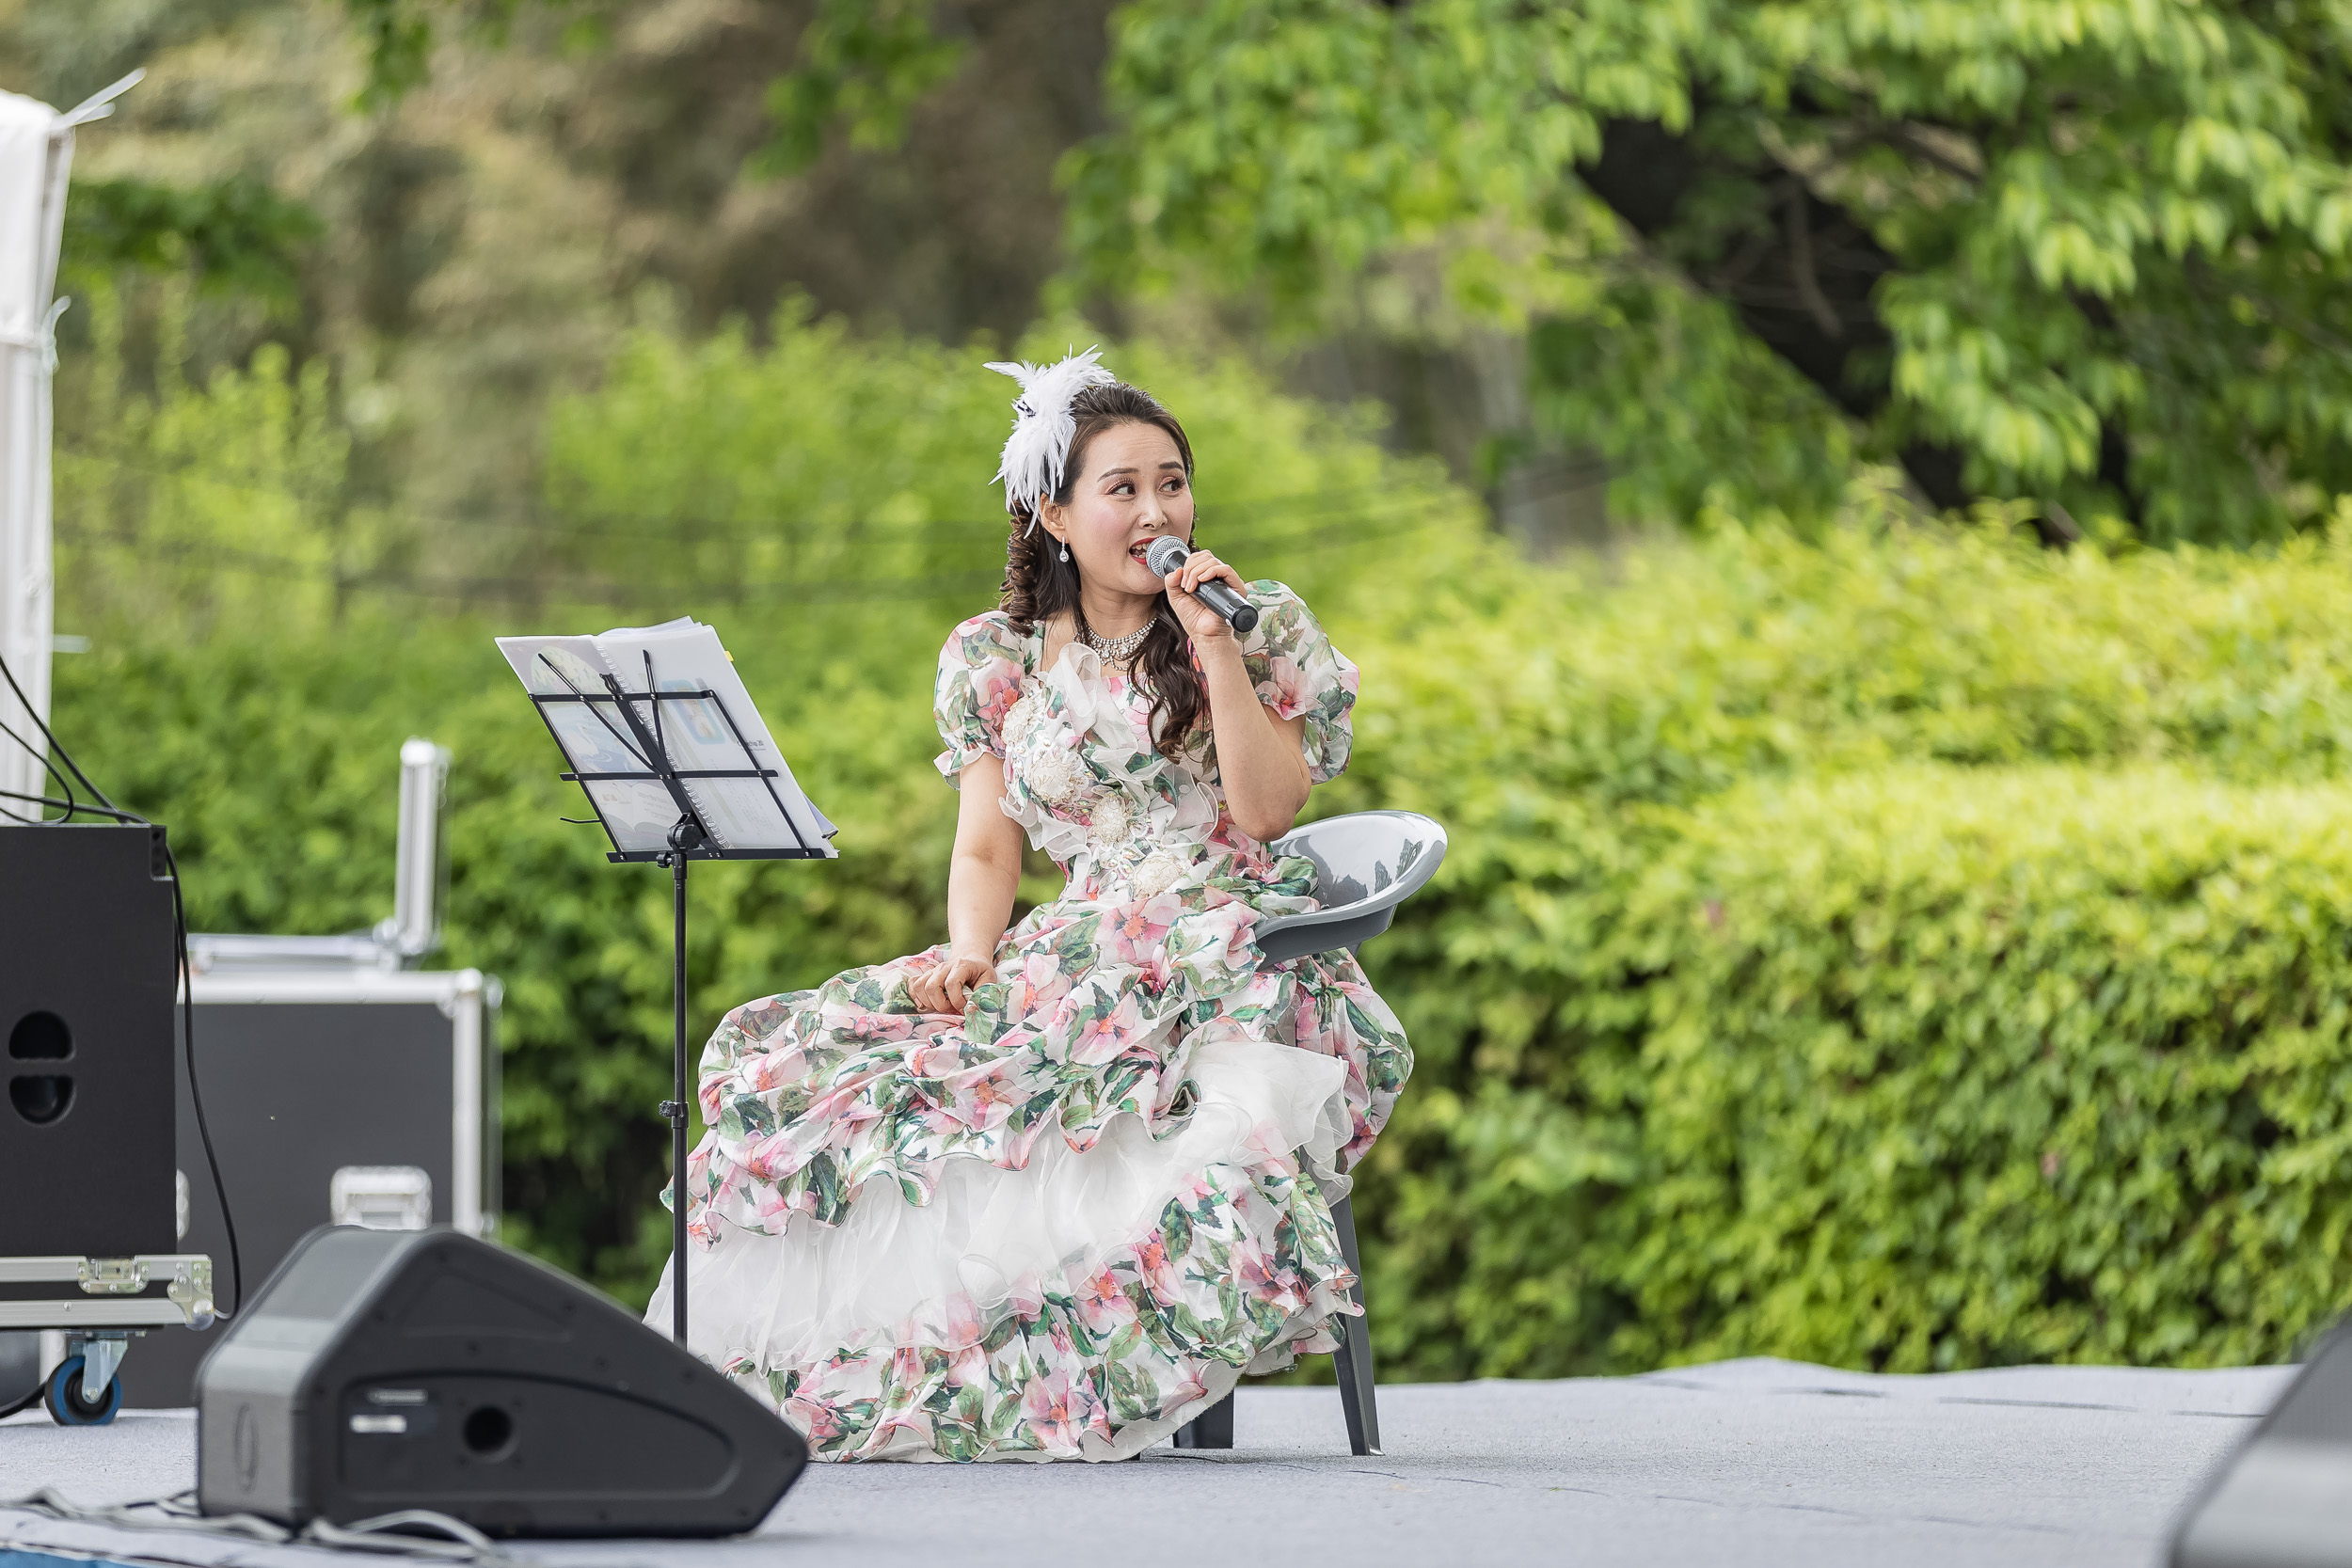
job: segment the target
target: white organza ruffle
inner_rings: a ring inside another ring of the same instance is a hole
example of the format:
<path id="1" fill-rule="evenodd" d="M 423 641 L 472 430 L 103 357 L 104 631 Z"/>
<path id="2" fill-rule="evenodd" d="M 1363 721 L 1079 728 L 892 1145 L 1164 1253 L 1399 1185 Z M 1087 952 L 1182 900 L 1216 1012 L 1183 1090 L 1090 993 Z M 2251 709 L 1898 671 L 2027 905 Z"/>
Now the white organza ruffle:
<path id="1" fill-rule="evenodd" d="M 715 1246 L 690 1249 L 689 1347 L 715 1366 L 788 1367 L 823 1357 L 886 1326 L 955 1311 L 989 1319 L 1061 1272 L 1068 1261 L 1129 1241 L 1153 1225 L 1170 1201 L 1206 1169 L 1305 1152 L 1328 1201 L 1345 1195 L 1335 1162 L 1350 1132 L 1343 1061 L 1314 1052 L 1250 1040 L 1203 1041 L 1192 1053 L 1188 1072 L 1199 1101 L 1185 1124 L 1157 1142 L 1140 1117 L 1121 1116 L 1082 1154 L 1052 1133 L 1038 1140 L 1026 1167 L 1009 1171 L 977 1159 L 950 1159 L 930 1204 L 911 1204 L 893 1182 L 876 1181 L 862 1187 L 843 1223 L 830 1228 L 798 1214 L 776 1235 L 723 1227 Z M 671 1276 L 666 1267 L 645 1319 L 666 1332 L 670 1322 Z"/>

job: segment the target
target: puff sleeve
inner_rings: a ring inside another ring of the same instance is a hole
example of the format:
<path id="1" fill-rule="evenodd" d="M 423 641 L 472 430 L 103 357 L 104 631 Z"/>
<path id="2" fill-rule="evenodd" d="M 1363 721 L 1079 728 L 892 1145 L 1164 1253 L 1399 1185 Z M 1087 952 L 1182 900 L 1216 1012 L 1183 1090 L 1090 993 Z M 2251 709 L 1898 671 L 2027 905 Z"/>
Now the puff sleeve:
<path id="1" fill-rule="evenodd" d="M 1242 653 L 1259 700 L 1283 720 L 1304 717 L 1302 747 L 1312 783 L 1326 783 L 1345 769 L 1352 748 L 1352 713 L 1360 681 L 1357 667 L 1336 649 L 1305 603 L 1284 584 L 1270 579 L 1250 583 L 1248 596 L 1260 611 L 1259 625 L 1243 639 Z"/>
<path id="2" fill-rule="evenodd" d="M 958 782 L 963 769 L 982 755 L 1004 756 L 1002 727 L 1005 715 L 1019 696 L 1026 673 L 1027 639 L 1017 633 L 1002 611 L 991 611 L 963 622 L 948 636 L 939 657 L 934 691 L 934 720 L 945 749 L 935 760 L 937 768 L 951 784 Z"/>

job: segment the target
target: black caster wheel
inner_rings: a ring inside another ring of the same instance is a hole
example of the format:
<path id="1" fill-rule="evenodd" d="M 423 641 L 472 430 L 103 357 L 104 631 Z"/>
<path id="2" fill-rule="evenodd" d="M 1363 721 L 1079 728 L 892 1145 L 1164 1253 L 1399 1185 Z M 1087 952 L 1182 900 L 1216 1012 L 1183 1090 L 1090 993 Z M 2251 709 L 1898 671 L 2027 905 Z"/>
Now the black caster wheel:
<path id="1" fill-rule="evenodd" d="M 121 1407 L 122 1390 L 119 1376 L 109 1381 L 100 1397 L 93 1401 L 86 1396 L 81 1379 L 86 1360 L 80 1355 L 72 1355 L 57 1365 L 42 1386 L 42 1402 L 55 1422 L 65 1427 L 111 1424 Z"/>

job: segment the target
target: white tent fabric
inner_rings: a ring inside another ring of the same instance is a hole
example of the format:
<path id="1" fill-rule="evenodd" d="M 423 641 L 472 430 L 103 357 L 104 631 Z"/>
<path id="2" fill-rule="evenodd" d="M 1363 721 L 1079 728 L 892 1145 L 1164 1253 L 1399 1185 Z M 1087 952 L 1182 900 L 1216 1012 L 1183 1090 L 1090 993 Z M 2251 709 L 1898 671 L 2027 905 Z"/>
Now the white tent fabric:
<path id="1" fill-rule="evenodd" d="M 40 718 L 46 719 L 50 679 L 53 594 L 49 465 L 52 299 L 72 137 L 62 115 L 37 101 L 0 91 L 0 654 Z M 42 794 L 40 761 L 0 736 L 0 789 L 14 794 Z M 0 721 L 29 736 L 35 728 L 14 695 L 0 682 Z M 24 804 L 0 798 L 0 803 L 30 816 Z"/>
<path id="2" fill-rule="evenodd" d="M 0 721 L 22 735 L 35 734 L 29 717 L 47 718 L 53 638 L 50 447 L 51 430 L 50 378 L 55 367 L 54 327 L 65 302 L 53 300 L 74 127 L 111 114 L 113 99 L 136 82 L 143 73 L 134 73 L 66 114 L 28 98 L 0 90 L 0 654 L 32 706 L 32 715 L 0 682 Z M 40 760 L 0 736 L 0 791 L 43 794 Z M 0 797 L 0 803 L 32 816 L 30 808 Z"/>

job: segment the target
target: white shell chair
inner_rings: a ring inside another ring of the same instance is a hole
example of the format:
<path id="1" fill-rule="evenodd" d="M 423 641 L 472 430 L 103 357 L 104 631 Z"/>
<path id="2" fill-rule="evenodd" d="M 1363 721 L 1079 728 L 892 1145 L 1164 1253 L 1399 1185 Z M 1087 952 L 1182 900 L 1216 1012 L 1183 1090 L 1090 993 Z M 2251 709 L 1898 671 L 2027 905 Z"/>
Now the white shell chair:
<path id="1" fill-rule="evenodd" d="M 1355 948 L 1388 928 L 1397 906 L 1426 883 L 1441 864 L 1448 845 L 1444 828 L 1427 816 L 1403 811 L 1373 811 L 1323 819 L 1298 829 L 1269 846 L 1279 856 L 1305 856 L 1316 865 L 1318 911 L 1269 921 L 1255 935 L 1267 966 L 1309 954 Z M 1333 1357 L 1352 1450 L 1357 1457 L 1381 1453 L 1367 1317 L 1342 1318 L 1343 1339 Z M 1179 1430 L 1174 1440 L 1179 1449 L 1232 1449 L 1233 1403 L 1230 1396 Z M 1359 1279 L 1352 1293 L 1359 1307 L 1364 1305 L 1360 1258 L 1350 1199 L 1332 1206 L 1343 1259 Z"/>

